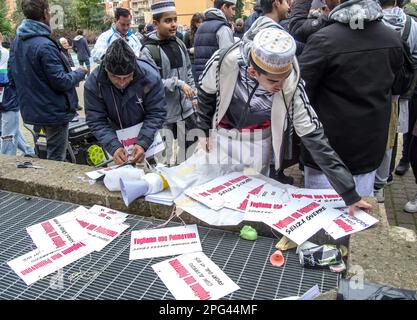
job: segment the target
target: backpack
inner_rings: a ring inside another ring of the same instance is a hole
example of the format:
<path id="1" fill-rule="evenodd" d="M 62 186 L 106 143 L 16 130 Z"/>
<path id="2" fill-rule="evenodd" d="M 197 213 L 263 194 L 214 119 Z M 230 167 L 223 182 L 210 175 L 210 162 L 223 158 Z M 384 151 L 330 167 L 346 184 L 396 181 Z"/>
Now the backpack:
<path id="1" fill-rule="evenodd" d="M 155 39 L 150 38 L 149 36 L 146 36 L 141 40 L 142 46 L 140 50 L 141 51 L 146 47 L 149 51 L 160 73 L 161 77 L 162 78 L 163 78 L 162 71 L 162 61 L 161 57 L 159 41 Z M 187 49 L 182 41 L 177 37 L 175 38 L 180 48 L 181 48 L 185 55 L 188 55 Z"/>
<path id="2" fill-rule="evenodd" d="M 411 17 L 407 15 L 406 20 L 404 31 L 401 37 L 403 49 L 403 56 L 404 62 L 396 79 L 393 88 L 393 93 L 400 95 L 401 99 L 405 99 L 410 100 L 414 94 L 415 89 L 417 84 L 417 60 L 412 56 L 410 48 L 407 42 L 410 33 L 412 21 Z"/>

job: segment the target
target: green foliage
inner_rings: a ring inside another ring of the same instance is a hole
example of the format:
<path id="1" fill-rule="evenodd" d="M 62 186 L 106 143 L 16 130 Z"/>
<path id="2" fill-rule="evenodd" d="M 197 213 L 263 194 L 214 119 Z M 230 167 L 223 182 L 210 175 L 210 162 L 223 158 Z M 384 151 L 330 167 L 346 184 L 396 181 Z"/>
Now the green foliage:
<path id="1" fill-rule="evenodd" d="M 90 30 L 100 30 L 105 27 L 109 26 L 109 17 L 105 13 L 104 7 L 101 0 L 75 0 L 76 15 L 77 27 Z"/>
<path id="2" fill-rule="evenodd" d="M 21 0 L 16 0 L 16 9 L 15 11 L 12 15 L 12 20 L 15 26 L 17 27 L 21 23 L 24 18 L 24 16 L 21 7 Z"/>
<path id="3" fill-rule="evenodd" d="M 244 0 L 237 0 L 236 5 L 236 10 L 235 14 L 233 18 L 233 22 L 234 21 L 238 18 L 242 18 L 243 9 L 244 5 Z"/>
<path id="4" fill-rule="evenodd" d="M 6 18 L 8 12 L 8 8 L 5 2 L 1 0 L 0 5 L 0 33 L 5 34 L 3 35 L 11 36 L 13 30 L 12 29 L 12 25 L 10 21 Z"/>
<path id="5" fill-rule="evenodd" d="M 78 29 L 96 30 L 100 30 L 111 25 L 112 18 L 106 15 L 102 1 L 103 0 L 49 0 L 51 11 L 51 25 L 53 29 L 59 30 L 74 31 Z M 18 26 L 24 18 L 21 8 L 21 0 L 16 0 L 16 10 L 13 14 L 12 19 L 15 25 Z M 55 7 L 56 5 L 62 8 Z"/>

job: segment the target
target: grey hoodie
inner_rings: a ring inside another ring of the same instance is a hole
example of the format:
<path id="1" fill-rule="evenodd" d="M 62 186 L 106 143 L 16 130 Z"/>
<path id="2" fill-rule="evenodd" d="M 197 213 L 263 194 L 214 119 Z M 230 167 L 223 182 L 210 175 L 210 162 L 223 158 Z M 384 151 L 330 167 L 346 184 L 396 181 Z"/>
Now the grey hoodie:
<path id="1" fill-rule="evenodd" d="M 216 35 L 217 41 L 220 49 L 229 47 L 235 42 L 232 29 L 227 26 L 223 26 L 217 31 Z M 221 19 L 227 21 L 226 17 L 222 11 L 216 8 L 211 8 L 207 10 L 204 13 L 205 20 L 212 19 Z"/>
<path id="2" fill-rule="evenodd" d="M 188 55 L 180 48 L 182 56 L 183 64 L 182 68 L 171 69 L 170 61 L 164 51 L 160 49 L 162 73 L 162 80 L 165 90 L 165 98 L 167 106 L 167 114 L 165 123 L 174 123 L 178 121 L 183 120 L 190 116 L 193 112 L 192 103 L 193 102 L 187 99 L 182 89 L 185 82 L 195 90 L 195 85 L 192 73 L 191 63 Z M 141 53 L 141 57 L 155 64 L 150 52 L 147 47 L 143 47 Z M 148 35 L 151 39 L 160 40 L 157 36 L 156 31 L 154 31 Z"/>
<path id="3" fill-rule="evenodd" d="M 406 15 L 402 9 L 398 7 L 383 9 L 383 21 L 385 25 L 403 34 L 405 26 L 406 20 Z M 409 35 L 407 41 L 409 47 L 411 51 L 412 56 L 417 60 L 417 22 L 411 18 L 411 27 Z"/>

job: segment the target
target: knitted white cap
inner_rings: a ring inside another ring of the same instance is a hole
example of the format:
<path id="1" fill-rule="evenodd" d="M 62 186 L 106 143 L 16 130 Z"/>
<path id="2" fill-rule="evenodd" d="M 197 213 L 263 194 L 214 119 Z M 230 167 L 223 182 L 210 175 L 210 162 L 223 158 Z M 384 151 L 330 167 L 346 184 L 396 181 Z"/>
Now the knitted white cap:
<path id="1" fill-rule="evenodd" d="M 296 45 L 295 41 L 290 34 L 283 30 L 278 28 L 267 28 L 258 32 L 254 39 L 250 54 L 253 61 L 258 67 L 267 72 L 273 74 L 279 74 L 287 72 L 291 69 L 293 60 L 296 52 Z"/>
<path id="2" fill-rule="evenodd" d="M 176 11 L 175 5 L 174 1 L 170 0 L 153 0 L 151 7 L 151 11 L 152 15 L 155 15 L 166 12 L 171 12 Z"/>

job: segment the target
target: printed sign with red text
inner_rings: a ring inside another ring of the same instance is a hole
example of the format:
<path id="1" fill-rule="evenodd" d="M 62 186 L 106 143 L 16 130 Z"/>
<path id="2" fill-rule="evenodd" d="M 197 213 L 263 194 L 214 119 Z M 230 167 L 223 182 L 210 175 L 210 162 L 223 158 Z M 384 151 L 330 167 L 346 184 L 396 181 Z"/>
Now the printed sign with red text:
<path id="1" fill-rule="evenodd" d="M 202 251 L 202 249 L 197 227 L 196 225 L 189 225 L 185 226 L 149 230 L 132 231 L 130 253 L 130 260 L 151 258 L 156 257 L 178 255 L 186 253 L 197 252 Z"/>
<path id="2" fill-rule="evenodd" d="M 202 252 L 186 254 L 152 265 L 153 269 L 157 274 L 172 294 L 178 300 L 217 300 L 239 289 L 239 286 L 235 283 L 212 261 Z"/>

